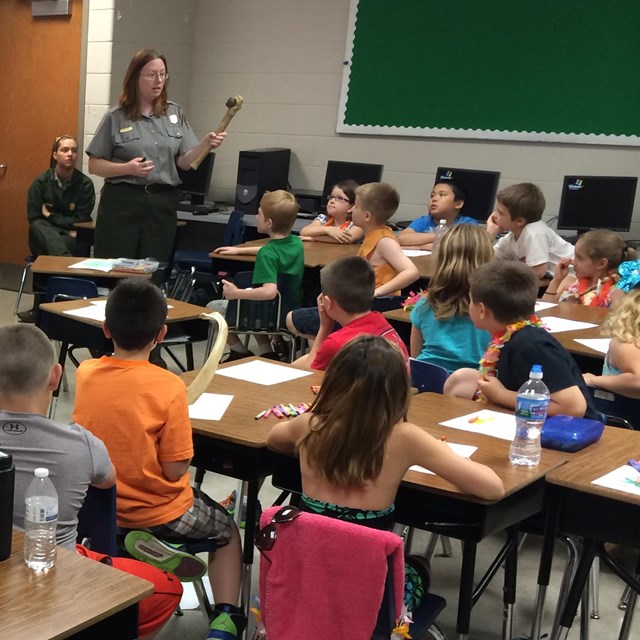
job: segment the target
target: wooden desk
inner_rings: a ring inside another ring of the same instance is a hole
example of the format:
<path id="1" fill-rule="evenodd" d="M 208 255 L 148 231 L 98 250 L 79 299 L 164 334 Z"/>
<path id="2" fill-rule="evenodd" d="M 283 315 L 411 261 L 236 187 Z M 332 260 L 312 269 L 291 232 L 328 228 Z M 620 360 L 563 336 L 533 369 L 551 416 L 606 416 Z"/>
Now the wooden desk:
<path id="1" fill-rule="evenodd" d="M 640 593 L 640 585 L 625 574 L 607 556 L 604 547 L 606 541 L 634 547 L 640 547 L 640 496 L 595 485 L 592 481 L 625 464 L 629 458 L 640 458 L 640 432 L 607 427 L 601 440 L 584 451 L 580 457 L 550 472 L 546 478 L 550 486 L 550 525 L 545 535 L 545 545 L 550 545 L 552 550 L 556 532 L 583 536 L 583 549 L 560 620 L 560 629 L 555 638 L 566 638 L 573 621 L 594 557 L 598 555 L 626 582 Z"/>
<path id="2" fill-rule="evenodd" d="M 14 530 L 12 540 L 12 552 L 10 558 L 0 564 L 0 627 L 3 639 L 30 638 L 34 640 L 71 638 L 85 640 L 110 637 L 125 640 L 137 638 L 138 602 L 144 597 L 153 593 L 153 586 L 150 582 L 81 556 L 59 547 L 55 569 L 38 575 L 26 567 L 23 558 L 23 533 Z"/>
<path id="3" fill-rule="evenodd" d="M 339 258 L 356 255 L 359 249 L 360 244 L 342 244 L 304 241 L 304 263 L 306 268 L 320 268 Z M 431 256 L 410 257 L 418 269 L 421 278 L 430 278 L 433 272 Z M 213 253 L 209 255 L 215 259 L 225 259 L 243 262 L 255 262 L 255 256 L 240 255 L 234 256 Z M 259 239 L 239 245 L 239 247 L 250 246 L 261 246 L 267 243 L 268 239 Z"/>
<path id="4" fill-rule="evenodd" d="M 266 449 L 266 440 L 270 425 L 274 424 L 277 418 L 254 420 L 257 414 L 276 403 L 289 402 L 296 404 L 313 401 L 314 396 L 309 386 L 321 384 L 323 375 L 320 371 L 289 382 L 267 386 L 215 375 L 208 388 L 208 392 L 233 395 L 233 399 L 221 421 L 192 420 L 195 453 L 192 463 L 193 467 L 202 468 L 246 482 L 247 514 L 256 513 L 259 486 L 262 480 L 273 473 L 276 455 Z M 256 522 L 251 515 L 246 518 L 243 553 L 243 562 L 245 569 L 243 583 L 243 602 L 249 602 Z M 220 370 L 257 359 L 253 357 L 221 365 Z M 188 372 L 181 376 L 187 385 L 193 380 L 197 372 Z M 242 496 L 238 496 L 237 504 L 242 504 Z"/>
<path id="5" fill-rule="evenodd" d="M 543 310 L 538 315 L 543 319 L 548 316 L 553 316 L 565 319 L 592 323 L 597 325 L 596 327 L 574 331 L 567 331 L 552 334 L 562 345 L 566 349 L 573 354 L 586 356 L 603 360 L 605 355 L 575 341 L 576 339 L 601 338 L 600 327 L 609 310 L 607 309 L 567 303 L 558 303 L 555 307 Z M 391 323 L 411 323 L 410 313 L 401 308 L 382 313 Z"/>
<path id="6" fill-rule="evenodd" d="M 31 268 L 34 278 L 39 274 L 48 276 L 57 275 L 71 277 L 89 277 L 93 279 L 121 279 L 131 277 L 141 277 L 150 278 L 152 274 L 135 274 L 113 271 L 107 272 L 85 269 L 71 269 L 70 266 L 86 259 L 86 258 L 70 256 L 51 256 L 41 255 L 36 258 Z"/>

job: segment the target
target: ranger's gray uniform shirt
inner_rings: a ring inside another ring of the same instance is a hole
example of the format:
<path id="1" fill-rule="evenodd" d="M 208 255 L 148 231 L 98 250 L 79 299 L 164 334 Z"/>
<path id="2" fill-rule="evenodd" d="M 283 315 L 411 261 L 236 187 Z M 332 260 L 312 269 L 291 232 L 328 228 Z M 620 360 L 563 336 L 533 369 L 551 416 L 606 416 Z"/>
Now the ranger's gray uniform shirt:
<path id="1" fill-rule="evenodd" d="M 176 158 L 198 145 L 199 142 L 185 117 L 181 107 L 177 104 L 169 101 L 167 105 L 166 114 L 160 117 L 142 115 L 139 120 L 128 120 L 120 106 L 112 107 L 104 117 L 86 151 L 88 155 L 123 164 L 137 157 L 143 157 L 154 163 L 154 168 L 147 178 L 128 175 L 107 178 L 106 182 L 119 183 L 124 182 L 132 184 L 142 185 L 150 183 L 177 186 L 181 183 L 175 163 Z"/>

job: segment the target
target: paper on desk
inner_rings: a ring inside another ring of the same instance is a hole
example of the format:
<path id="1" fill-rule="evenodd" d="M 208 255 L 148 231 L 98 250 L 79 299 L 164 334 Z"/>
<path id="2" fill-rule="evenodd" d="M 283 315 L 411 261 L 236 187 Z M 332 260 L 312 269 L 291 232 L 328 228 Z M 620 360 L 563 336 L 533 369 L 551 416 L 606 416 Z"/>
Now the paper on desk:
<path id="1" fill-rule="evenodd" d="M 608 352 L 611 339 L 609 338 L 596 338 L 594 339 L 574 339 L 574 341 L 594 350 L 601 353 L 605 354 Z"/>
<path id="2" fill-rule="evenodd" d="M 470 458 L 473 453 L 477 450 L 477 447 L 471 445 L 467 445 L 455 443 L 447 442 L 447 445 L 456 453 L 461 456 L 466 458 Z M 419 465 L 414 465 L 409 468 L 410 470 L 432 475 L 436 475 L 433 472 Z"/>
<path id="3" fill-rule="evenodd" d="M 85 307 L 77 308 L 79 309 L 66 310 L 62 313 L 69 315 L 96 320 L 102 322 L 105 320 L 105 306 L 102 306 L 89 304 Z"/>
<path id="4" fill-rule="evenodd" d="M 546 316 L 542 318 L 543 326 L 551 333 L 554 333 L 584 329 L 595 327 L 597 326 L 596 324 L 585 322 L 566 319 L 554 316 Z"/>
<path id="5" fill-rule="evenodd" d="M 514 437 L 516 428 L 515 417 L 511 414 L 507 414 L 486 409 L 484 409 L 473 413 L 442 422 L 439 424 L 452 428 L 484 434 L 511 441 Z"/>
<path id="6" fill-rule="evenodd" d="M 193 419 L 211 420 L 220 421 L 225 413 L 234 396 L 230 395 L 207 393 L 203 393 L 196 401 L 196 402 L 188 407 L 189 417 Z"/>
<path id="7" fill-rule="evenodd" d="M 312 372 L 305 371 L 260 360 L 256 360 L 250 362 L 244 363 L 227 368 L 217 370 L 215 374 L 254 383 L 269 386 L 297 379 L 303 377 L 311 375 Z"/>
<path id="8" fill-rule="evenodd" d="M 85 269 L 106 272 L 111 272 L 113 264 L 116 260 L 112 259 L 100 259 L 90 258 L 77 263 L 72 264 L 67 268 L 74 269 Z"/>
<path id="9" fill-rule="evenodd" d="M 593 481 L 592 484 L 625 492 L 640 496 L 640 474 L 628 465 L 624 465 Z"/>
<path id="10" fill-rule="evenodd" d="M 408 257 L 415 257 L 422 256 L 431 255 L 432 252 L 427 250 L 419 250 L 403 249 L 403 253 Z"/>
<path id="11" fill-rule="evenodd" d="M 557 306 L 557 303 L 549 302 L 538 300 L 537 300 L 535 304 L 535 312 L 537 313 L 544 310 Z"/>

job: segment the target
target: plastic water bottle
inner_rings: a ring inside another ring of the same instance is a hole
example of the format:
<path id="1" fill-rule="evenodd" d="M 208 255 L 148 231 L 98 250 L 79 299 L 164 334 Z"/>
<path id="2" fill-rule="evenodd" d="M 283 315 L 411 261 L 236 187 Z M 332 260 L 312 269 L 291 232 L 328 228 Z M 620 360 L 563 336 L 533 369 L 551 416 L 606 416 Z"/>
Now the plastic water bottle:
<path id="1" fill-rule="evenodd" d="M 24 557 L 26 565 L 37 572 L 49 569 L 54 566 L 56 557 L 56 530 L 58 518 L 58 497 L 57 492 L 49 476 L 49 470 L 45 468 L 35 468 L 34 476 L 25 493 L 25 523 Z"/>
<path id="2" fill-rule="evenodd" d="M 550 393 L 543 381 L 543 374 L 541 365 L 533 365 L 531 370 L 529 379 L 519 390 L 517 394 L 515 414 L 516 422 L 516 434 L 510 448 L 509 458 L 511 463 L 515 465 L 534 466 L 539 463 L 541 452 L 541 430 L 545 421 L 550 400 Z"/>
<path id="3" fill-rule="evenodd" d="M 442 237 L 447 231 L 447 225 L 445 219 L 440 219 L 438 225 L 434 231 L 434 237 L 432 245 L 432 256 L 436 257 Z"/>

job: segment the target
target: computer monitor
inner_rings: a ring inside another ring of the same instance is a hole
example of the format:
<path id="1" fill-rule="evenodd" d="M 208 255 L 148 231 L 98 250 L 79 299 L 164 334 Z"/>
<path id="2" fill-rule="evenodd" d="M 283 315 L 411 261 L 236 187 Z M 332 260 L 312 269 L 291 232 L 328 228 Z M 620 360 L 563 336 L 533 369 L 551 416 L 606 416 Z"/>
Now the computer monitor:
<path id="1" fill-rule="evenodd" d="M 494 209 L 496 195 L 500 178 L 500 172 L 492 171 L 466 169 L 443 167 L 438 167 L 434 184 L 450 181 L 454 182 L 465 192 L 464 205 L 459 214 L 475 218 L 477 221 L 485 222 Z"/>
<path id="2" fill-rule="evenodd" d="M 178 168 L 178 173 L 182 182 L 180 188 L 184 193 L 184 199 L 189 200 L 192 205 L 203 205 L 209 194 L 213 168 L 215 159 L 215 153 L 209 153 L 200 165 L 196 170 L 190 169 L 186 171 Z"/>
<path id="3" fill-rule="evenodd" d="M 372 182 L 380 182 L 384 167 L 380 164 L 373 164 L 337 161 L 331 160 L 328 161 L 322 195 L 322 205 L 325 205 L 328 197 L 331 193 L 333 186 L 339 182 L 347 180 L 353 180 L 360 185 Z"/>
<path id="4" fill-rule="evenodd" d="M 581 232 L 596 228 L 604 228 L 619 232 L 629 231 L 632 216 L 638 177 L 577 176 L 564 176 L 561 201 L 558 217 L 557 230 L 576 230 Z"/>

